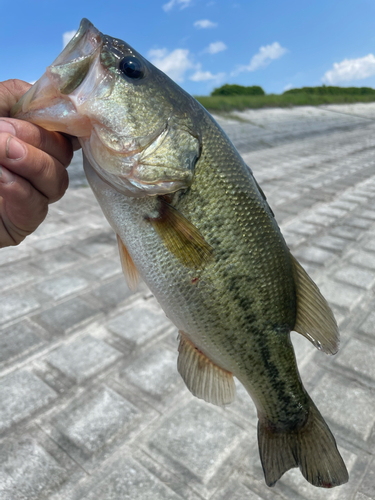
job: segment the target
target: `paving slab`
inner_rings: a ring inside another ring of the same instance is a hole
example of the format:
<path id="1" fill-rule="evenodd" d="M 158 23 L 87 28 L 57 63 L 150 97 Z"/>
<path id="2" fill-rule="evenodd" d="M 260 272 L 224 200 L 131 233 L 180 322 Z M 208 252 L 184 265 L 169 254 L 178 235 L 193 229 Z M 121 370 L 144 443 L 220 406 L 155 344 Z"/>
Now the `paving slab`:
<path id="1" fill-rule="evenodd" d="M 54 423 L 56 430 L 63 434 L 66 438 L 83 451 L 90 454 L 95 453 L 118 433 L 123 426 L 129 425 L 134 418 L 139 414 L 139 410 L 115 392 L 109 388 L 103 387 L 100 391 L 92 397 L 83 401 L 76 400 L 70 405 L 54 419 Z"/>
<path id="2" fill-rule="evenodd" d="M 19 292 L 5 294 L 2 296 L 0 314 L 0 325 L 8 322 L 33 311 L 39 308 L 41 304 L 39 300 L 34 295 L 31 291 L 24 292 L 20 290 Z"/>
<path id="3" fill-rule="evenodd" d="M 0 364 L 12 361 L 30 351 L 44 344 L 44 340 L 37 333 L 26 321 L 21 321 L 16 324 L 0 330 Z"/>
<path id="4" fill-rule="evenodd" d="M 96 485 L 94 482 L 89 491 L 83 496 L 76 496 L 73 500 L 94 500 L 98 499 L 115 500 L 179 500 L 182 498 L 175 493 L 165 484 L 158 480 L 136 461 L 127 456 L 121 456 L 111 466 L 107 473 L 97 478 Z"/>
<path id="5" fill-rule="evenodd" d="M 0 453 L 0 475 L 3 484 L 6 483 L 7 493 L 5 498 L 23 498 L 33 500 L 37 500 L 54 492 L 69 476 L 69 471 L 61 464 L 44 448 L 35 440 L 29 438 L 20 442 L 14 441 L 3 442 Z M 4 490 L 0 491 L 0 498 L 3 498 L 2 494 Z"/>
<path id="6" fill-rule="evenodd" d="M 115 362 L 121 357 L 121 353 L 101 340 L 92 337 L 89 335 L 77 339 L 70 343 L 62 346 L 53 351 L 45 358 L 47 362 L 67 376 L 79 383 L 96 374 Z"/>
<path id="7" fill-rule="evenodd" d="M 9 429 L 12 425 L 21 421 L 30 416 L 35 412 L 57 397 L 57 394 L 47 385 L 35 375 L 31 372 L 24 370 L 20 370 L 7 375 L 0 380 L 0 432 Z"/>
<path id="8" fill-rule="evenodd" d="M 241 384 L 236 382 L 237 400 L 226 408 L 217 408 L 192 397 L 177 372 L 177 332 L 142 282 L 135 292 L 130 291 L 122 275 L 115 235 L 104 217 L 84 177 L 81 152 L 77 152 L 69 169 L 70 186 L 64 198 L 51 206 L 46 221 L 19 246 L 0 250 L 0 496 L 1 500 L 114 500 L 121 499 L 160 500 L 375 500 L 375 295 L 375 103 L 258 110 L 223 114 L 216 117 L 254 173 L 275 213 L 290 249 L 312 275 L 335 312 L 342 334 L 341 351 L 333 358 L 317 351 L 303 336 L 291 333 L 303 382 L 332 429 L 350 473 L 350 483 L 328 491 L 309 486 L 297 468 L 286 473 L 272 490 L 265 485 L 257 447 L 257 418 L 255 406 Z"/>
<path id="9" fill-rule="evenodd" d="M 108 330 L 117 335 L 123 338 L 129 343 L 134 346 L 138 346 L 148 341 L 159 331 L 163 328 L 170 326 L 170 323 L 163 312 L 158 309 L 156 310 L 145 305 L 138 305 L 140 307 L 128 309 L 118 316 L 115 317 L 108 322 L 107 325 Z"/>
<path id="10" fill-rule="evenodd" d="M 80 298 L 71 299 L 60 304 L 52 307 L 44 311 L 39 315 L 32 318 L 52 333 L 54 331 L 61 334 L 67 333 L 87 322 L 91 319 L 96 317 L 98 313 L 97 309 L 89 305 L 85 301 Z"/>
<path id="11" fill-rule="evenodd" d="M 159 400 L 164 398 L 171 392 L 183 388 L 183 381 L 178 377 L 177 366 L 177 354 L 164 347 L 156 347 L 139 357 L 122 371 L 121 378 L 129 382 L 147 394 Z"/>

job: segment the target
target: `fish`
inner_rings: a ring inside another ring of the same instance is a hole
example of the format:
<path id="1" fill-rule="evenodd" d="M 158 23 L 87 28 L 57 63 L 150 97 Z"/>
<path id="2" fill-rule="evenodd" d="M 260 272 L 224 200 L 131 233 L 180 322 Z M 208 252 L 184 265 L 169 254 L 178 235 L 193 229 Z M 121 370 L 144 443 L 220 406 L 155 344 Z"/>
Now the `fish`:
<path id="1" fill-rule="evenodd" d="M 123 40 L 100 33 L 87 19 L 83 19 L 77 33 L 47 70 L 12 109 L 11 116 L 31 122 L 47 129 L 78 137 L 83 150 L 84 168 L 89 183 L 106 217 L 116 234 L 123 271 L 130 288 L 134 289 L 141 277 L 179 331 L 178 370 L 191 394 L 215 405 L 226 406 L 236 398 L 235 376 L 243 385 L 257 407 L 259 453 L 266 484 L 272 487 L 288 469 L 298 467 L 308 482 L 317 487 L 331 488 L 348 482 L 348 473 L 334 437 L 301 381 L 290 336 L 293 330 L 306 337 L 318 349 L 327 354 L 335 354 L 339 346 L 339 332 L 333 313 L 317 286 L 290 252 L 264 194 L 247 165 L 213 117 L 191 96 Z"/>

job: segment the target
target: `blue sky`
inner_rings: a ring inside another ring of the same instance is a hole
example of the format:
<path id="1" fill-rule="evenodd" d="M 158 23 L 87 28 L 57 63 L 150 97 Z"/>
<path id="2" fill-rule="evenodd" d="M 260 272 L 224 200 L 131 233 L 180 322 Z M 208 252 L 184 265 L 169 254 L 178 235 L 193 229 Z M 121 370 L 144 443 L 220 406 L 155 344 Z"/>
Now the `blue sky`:
<path id="1" fill-rule="evenodd" d="M 375 0 L 256 0 L 238 0 L 139 0 L 115 2 L 35 0 L 31 1 L 19 0 L 13 4 L 7 0 L 0 0 L 1 18 L 0 43 L 0 81 L 10 78 L 18 78 L 30 81 L 37 80 L 62 49 L 64 34 L 76 30 L 82 17 L 86 17 L 103 33 L 123 39 L 176 80 L 185 90 L 194 95 L 207 95 L 216 87 L 226 83 L 237 83 L 243 85 L 261 85 L 267 93 L 281 93 L 287 88 L 328 84 L 347 86 L 375 86 Z"/>

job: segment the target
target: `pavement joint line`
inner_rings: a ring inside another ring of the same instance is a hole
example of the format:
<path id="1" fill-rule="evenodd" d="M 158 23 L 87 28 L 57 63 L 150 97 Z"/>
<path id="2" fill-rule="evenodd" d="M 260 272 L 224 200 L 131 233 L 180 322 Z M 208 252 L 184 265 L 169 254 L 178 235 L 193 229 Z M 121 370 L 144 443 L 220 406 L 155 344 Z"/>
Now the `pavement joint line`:
<path id="1" fill-rule="evenodd" d="M 375 121 L 375 119 L 361 115 L 350 113 L 348 113 L 341 111 L 330 109 L 326 107 L 323 105 L 319 106 L 329 112 L 343 114 L 349 116 L 357 117 L 363 119 L 369 120 L 371 121 Z"/>
<path id="2" fill-rule="evenodd" d="M 73 182 L 64 198 L 52 206 L 46 224 L 18 247 L 0 250 L 0 276 L 7 287 L 8 273 L 29 273 L 28 281 L 0 291 L 1 304 L 9 296 L 21 297 L 30 292 L 39 303 L 38 308 L 0 323 L 0 344 L 3 356 L 0 365 L 0 381 L 11 381 L 20 414 L 12 416 L 14 423 L 0 435 L 0 444 L 14 443 L 5 465 L 0 456 L 0 491 L 6 487 L 12 497 L 26 499 L 22 484 L 10 480 L 9 467 L 27 467 L 29 500 L 40 498 L 40 484 L 45 484 L 45 500 L 97 498 L 107 476 L 120 479 L 119 470 L 135 469 L 148 486 L 176 500 L 223 500 L 230 490 L 238 500 L 249 491 L 249 499 L 268 500 L 272 497 L 315 500 L 323 493 L 308 485 L 297 470 L 287 472 L 271 492 L 264 484 L 256 443 L 256 418 L 252 401 L 239 385 L 237 402 L 227 409 L 215 408 L 192 397 L 182 383 L 173 360 L 177 357 L 176 328 L 168 322 L 145 335 L 146 340 L 139 343 L 136 318 L 132 332 L 121 335 L 110 330 L 109 324 L 128 311 L 158 310 L 151 292 L 142 285 L 136 294 L 127 294 L 112 233 L 87 185 L 81 166 L 81 153 L 77 152 L 68 171 Z M 255 124 L 219 118 L 220 123 L 251 167 L 270 204 L 281 217 L 280 224 L 290 242 L 293 253 L 306 248 L 317 262 L 306 260 L 306 267 L 320 287 L 328 287 L 335 302 L 333 307 L 340 325 L 342 344 L 337 358 L 325 357 L 298 334 L 292 334 L 301 375 L 310 393 L 317 394 L 318 403 L 334 431 L 338 444 L 350 461 L 353 480 L 338 489 L 324 491 L 324 500 L 363 500 L 355 494 L 362 491 L 364 500 L 375 500 L 375 475 L 371 473 L 375 457 L 375 412 L 371 411 L 375 394 L 375 379 L 372 367 L 375 361 L 375 335 L 371 329 L 375 295 L 375 214 L 375 125 L 375 103 L 364 105 L 247 111 L 238 115 Z M 210 441 L 210 452 L 204 455 L 201 446 L 211 435 L 200 420 L 200 411 L 213 417 L 221 437 Z M 35 459 L 19 458 L 16 446 L 31 439 Z M 86 307 L 87 318 L 74 309 L 74 318 L 48 315 L 54 311 L 66 314 L 75 303 Z M 134 406 L 138 411 L 134 427 L 126 428 L 126 409 Z M 38 391 L 25 395 L 16 391 L 23 380 L 40 392 L 42 400 L 38 401 Z M 131 491 L 135 500 L 142 498 L 122 474 L 122 495 Z M 359 400 L 360 412 L 356 407 L 356 390 L 369 402 L 369 411 Z M 74 348 L 85 353 L 85 358 L 73 365 Z M 173 439 L 178 435 L 186 445 L 174 452 Z M 232 446 L 224 453 L 221 446 L 234 433 Z M 9 414 L 0 412 L 0 428 L 4 429 Z M 73 407 L 78 418 L 72 420 L 66 412 Z M 155 376 L 144 374 L 152 361 Z M 116 410 L 125 423 L 123 429 L 116 421 Z M 293 225 L 299 230 L 306 226 L 306 235 L 292 231 Z M 207 460 L 198 471 L 195 466 L 204 456 Z M 68 267 L 60 270 L 62 252 Z M 180 462 L 185 452 L 191 457 L 181 466 Z M 327 382 L 337 388 L 338 393 L 330 393 Z M 57 438 L 57 422 L 65 431 Z M 197 435 L 189 441 L 189 429 L 194 429 Z M 60 471 L 55 478 L 49 476 L 48 470 Z M 41 314 L 49 317 L 49 323 L 40 321 Z M 49 452 L 52 445 L 58 450 L 58 456 Z M 106 410 L 107 419 L 96 418 Z M 31 398 L 25 407 L 21 398 Z"/>

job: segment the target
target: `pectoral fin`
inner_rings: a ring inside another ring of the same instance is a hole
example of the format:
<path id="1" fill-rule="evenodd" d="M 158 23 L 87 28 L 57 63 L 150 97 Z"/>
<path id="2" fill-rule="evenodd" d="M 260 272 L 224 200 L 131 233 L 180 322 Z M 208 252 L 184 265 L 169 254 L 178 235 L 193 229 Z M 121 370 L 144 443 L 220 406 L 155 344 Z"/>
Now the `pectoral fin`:
<path id="1" fill-rule="evenodd" d="M 178 370 L 189 390 L 197 397 L 213 404 L 221 406 L 233 402 L 236 394 L 236 390 L 232 373 L 221 368 L 215 364 L 190 341 L 184 333 L 180 331 L 179 334 L 180 338 L 178 364 L 177 363 Z"/>
<path id="2" fill-rule="evenodd" d="M 159 216 L 154 218 L 147 218 L 161 238 L 168 250 L 186 266 L 197 269 L 202 268 L 211 256 L 213 249 L 205 240 L 199 230 L 176 209 L 165 201 L 164 199 L 160 198 Z"/>
<path id="3" fill-rule="evenodd" d="M 127 249 L 118 234 L 117 239 L 121 263 L 123 272 L 128 286 L 130 290 L 134 291 L 137 287 L 139 280 L 139 274 L 137 269 Z"/>
<path id="4" fill-rule="evenodd" d="M 339 345 L 339 334 L 337 324 L 333 314 L 327 302 L 324 298 L 315 284 L 295 258 L 291 256 L 292 260 L 294 277 L 296 289 L 297 307 L 297 315 L 294 330 L 304 336 L 313 343 L 315 347 L 328 354 L 334 354 L 338 351 Z"/>

